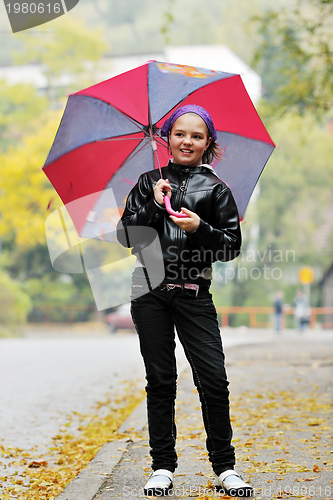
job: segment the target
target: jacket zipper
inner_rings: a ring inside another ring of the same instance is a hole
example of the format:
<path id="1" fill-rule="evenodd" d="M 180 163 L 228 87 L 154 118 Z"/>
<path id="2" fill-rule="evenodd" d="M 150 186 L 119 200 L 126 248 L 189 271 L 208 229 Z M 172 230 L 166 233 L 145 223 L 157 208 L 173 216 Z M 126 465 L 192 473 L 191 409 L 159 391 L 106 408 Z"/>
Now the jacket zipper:
<path id="1" fill-rule="evenodd" d="M 187 187 L 189 176 L 188 172 L 186 172 L 186 176 L 185 179 L 183 179 L 181 184 L 179 188 L 180 189 L 179 204 L 179 210 L 180 210 L 185 193 L 187 189 Z M 177 247 L 178 249 L 177 253 L 178 261 L 178 270 L 180 267 L 180 257 L 182 248 L 183 232 L 179 226 L 178 228 L 178 243 Z M 182 172 L 183 175 L 185 175 L 185 172 Z"/>

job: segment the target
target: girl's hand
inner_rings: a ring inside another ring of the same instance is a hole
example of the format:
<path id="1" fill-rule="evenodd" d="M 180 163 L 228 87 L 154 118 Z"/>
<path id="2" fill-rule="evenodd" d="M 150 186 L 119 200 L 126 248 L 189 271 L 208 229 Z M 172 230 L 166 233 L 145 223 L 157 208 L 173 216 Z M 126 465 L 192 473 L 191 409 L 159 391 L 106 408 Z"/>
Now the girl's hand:
<path id="1" fill-rule="evenodd" d="M 189 217 L 185 218 L 178 218 L 170 215 L 170 218 L 183 230 L 190 233 L 191 232 L 195 231 L 199 226 L 200 222 L 200 217 L 194 212 L 182 207 L 181 212 L 186 214 Z"/>
<path id="2" fill-rule="evenodd" d="M 154 188 L 154 197 L 159 204 L 164 205 L 164 196 L 165 194 L 171 197 L 171 187 L 169 183 L 168 179 L 160 179 L 156 184 Z"/>

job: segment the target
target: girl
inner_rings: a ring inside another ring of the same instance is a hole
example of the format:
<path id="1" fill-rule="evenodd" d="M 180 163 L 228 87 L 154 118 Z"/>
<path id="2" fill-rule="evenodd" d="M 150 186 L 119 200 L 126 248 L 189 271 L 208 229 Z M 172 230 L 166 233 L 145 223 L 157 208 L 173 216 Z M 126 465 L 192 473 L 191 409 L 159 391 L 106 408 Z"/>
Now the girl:
<path id="1" fill-rule="evenodd" d="M 224 356 L 216 311 L 209 291 L 212 262 L 233 260 L 240 252 L 241 236 L 238 211 L 230 190 L 226 184 L 218 178 L 209 164 L 218 157 L 220 151 L 216 142 L 217 136 L 210 114 L 203 108 L 194 104 L 179 107 L 164 123 L 160 134 L 167 137 L 170 152 L 173 158 L 166 167 L 162 168 L 163 180 L 157 169 L 141 175 L 128 197 L 125 210 L 118 227 L 118 240 L 125 246 L 130 246 L 127 230 L 130 226 L 151 226 L 157 231 L 162 249 L 165 274 L 164 282 L 153 289 L 139 252 L 151 242 L 136 241 L 132 252 L 138 256 L 139 263 L 133 274 L 131 311 L 139 338 L 141 352 L 145 365 L 149 440 L 153 471 L 143 490 L 146 495 L 165 495 L 172 486 L 173 474 L 177 466 L 176 441 L 176 427 L 174 419 L 177 374 L 175 356 L 175 327 L 192 370 L 194 382 L 199 393 L 204 424 L 207 436 L 206 443 L 209 458 L 217 480 L 217 486 L 233 496 L 247 496 L 252 494 L 252 489 L 234 470 L 235 459 L 234 448 L 231 444 L 232 432 L 229 415 L 228 383 L 224 363 Z M 165 208 L 164 196 L 170 196 L 172 208 L 186 214 L 186 219 L 169 215 Z M 140 296 L 134 294 L 133 289 L 142 291 Z"/>

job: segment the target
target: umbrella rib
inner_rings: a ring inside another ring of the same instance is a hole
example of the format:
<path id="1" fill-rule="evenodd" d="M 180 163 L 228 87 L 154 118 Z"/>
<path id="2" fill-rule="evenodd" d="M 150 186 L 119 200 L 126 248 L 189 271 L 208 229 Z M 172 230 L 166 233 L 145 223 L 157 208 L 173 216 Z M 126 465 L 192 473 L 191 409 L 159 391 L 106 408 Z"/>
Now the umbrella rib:
<path id="1" fill-rule="evenodd" d="M 144 129 L 144 125 L 142 125 L 138 122 L 131 118 L 132 117 L 120 109 L 108 102 L 103 99 L 100 99 L 100 100 L 116 110 L 125 117 L 134 125 L 148 137 L 149 137 L 149 135 Z M 93 96 L 86 95 L 86 97 L 91 97 Z M 72 94 L 73 96 L 76 94 Z"/>
<path id="2" fill-rule="evenodd" d="M 144 136 L 150 137 L 146 130 L 144 129 L 144 125 L 140 124 L 133 119 L 126 113 L 119 109 L 114 106 L 115 110 L 116 109 L 124 116 L 134 125 L 141 131 L 146 135 Z"/>
<path id="3" fill-rule="evenodd" d="M 155 136 L 155 139 L 158 144 L 166 148 L 167 148 L 167 145 L 165 141 L 159 137 L 157 136 Z"/>
<path id="4" fill-rule="evenodd" d="M 143 137 L 124 137 L 116 136 L 118 137 L 113 137 L 102 139 L 101 139 L 95 142 L 115 141 L 119 141 L 124 140 L 128 141 L 129 140 L 138 140 L 143 141 L 141 140 L 146 139 L 146 137 L 142 138 Z"/>
<path id="5" fill-rule="evenodd" d="M 143 150 L 148 144 L 148 142 L 146 142 L 138 149 L 133 151 L 130 156 L 126 159 L 122 165 L 122 166 L 124 165 L 131 159 Z M 142 142 L 145 140 L 143 139 L 140 141 Z M 139 145 L 138 146 L 139 148 Z"/>
<path id="6" fill-rule="evenodd" d="M 180 101 L 172 108 L 174 113 L 179 107 L 181 107 L 184 102 L 188 96 L 187 96 Z M 165 118 L 167 115 L 171 110 L 167 111 L 158 121 L 159 121 Z M 191 95 L 190 93 L 189 95 Z"/>
<path id="7" fill-rule="evenodd" d="M 149 134 L 145 131 L 144 126 L 140 124 L 140 125 L 136 122 L 128 115 L 124 113 L 121 113 L 125 116 L 141 131 L 148 137 L 149 137 Z"/>

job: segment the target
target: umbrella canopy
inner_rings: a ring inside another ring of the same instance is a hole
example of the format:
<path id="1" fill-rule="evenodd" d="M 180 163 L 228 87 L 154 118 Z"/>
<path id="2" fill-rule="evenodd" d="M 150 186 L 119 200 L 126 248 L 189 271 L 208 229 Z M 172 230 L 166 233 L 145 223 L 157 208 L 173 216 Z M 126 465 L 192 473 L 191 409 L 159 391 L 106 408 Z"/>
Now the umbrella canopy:
<path id="1" fill-rule="evenodd" d="M 251 195 L 261 173 L 275 146 L 267 132 L 247 92 L 239 75 L 164 62 L 150 61 L 140 67 L 70 95 L 55 139 L 43 169 L 68 209 L 78 233 L 85 237 L 95 237 L 94 226 L 96 219 L 105 217 L 105 211 L 110 208 L 107 192 L 112 187 L 117 207 L 123 207 L 129 192 L 141 173 L 158 167 L 155 150 L 162 165 L 166 165 L 169 159 L 166 141 L 159 135 L 159 130 L 168 116 L 179 106 L 186 104 L 197 104 L 207 109 L 211 115 L 217 132 L 217 141 L 224 153 L 222 158 L 213 164 L 216 173 L 231 189 L 242 219 Z"/>

